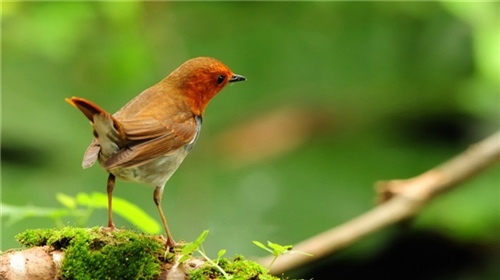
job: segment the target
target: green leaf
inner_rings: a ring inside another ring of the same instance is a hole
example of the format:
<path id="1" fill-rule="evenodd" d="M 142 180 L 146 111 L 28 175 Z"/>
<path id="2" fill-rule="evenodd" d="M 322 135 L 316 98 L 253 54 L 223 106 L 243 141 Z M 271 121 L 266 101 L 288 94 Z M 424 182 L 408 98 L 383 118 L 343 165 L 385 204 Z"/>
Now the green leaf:
<path id="1" fill-rule="evenodd" d="M 95 208 L 107 208 L 107 199 L 105 204 L 104 205 L 102 201 L 93 201 L 89 194 L 85 193 L 78 193 L 76 197 L 77 203 L 83 206 L 85 206 Z"/>
<path id="2" fill-rule="evenodd" d="M 62 193 L 57 193 L 56 195 L 56 199 L 64 206 L 71 209 L 75 209 L 76 207 L 76 199 L 72 197 Z"/>
<path id="3" fill-rule="evenodd" d="M 254 244 L 263 249 L 271 253 L 272 253 L 274 252 L 265 246 L 265 245 L 258 241 L 253 241 Z"/>
<path id="4" fill-rule="evenodd" d="M 226 251 L 225 249 L 221 249 L 221 251 L 220 249 L 218 253 L 217 260 L 214 262 L 218 265 L 221 258 L 221 257 L 225 255 Z"/>
<path id="5" fill-rule="evenodd" d="M 218 253 L 218 259 L 219 259 L 225 254 L 227 250 L 223 249 L 221 249 Z"/>
<path id="6" fill-rule="evenodd" d="M 184 246 L 181 251 L 181 254 L 184 255 L 189 255 L 193 253 L 198 247 L 198 245 L 193 242 L 194 243 L 189 243 Z"/>
<path id="7" fill-rule="evenodd" d="M 2 217 L 6 217 L 7 219 L 6 225 L 9 226 L 17 222 L 26 218 L 34 217 L 53 218 L 58 218 L 70 215 L 70 210 L 63 208 L 51 208 L 31 206 L 18 206 L 0 203 L 0 207 L 2 210 L 0 213 Z"/>
<path id="8" fill-rule="evenodd" d="M 194 243 L 197 247 L 199 246 L 203 243 L 207 236 L 209 232 L 210 231 L 206 230 L 202 232 L 202 234 L 198 237 Z"/>
<path id="9" fill-rule="evenodd" d="M 184 255 L 180 258 L 178 262 L 181 263 L 182 263 L 189 259 L 190 255 L 188 254 L 189 255 Z"/>
<path id="10" fill-rule="evenodd" d="M 268 242 L 268 246 L 273 249 L 273 255 L 277 256 L 280 255 L 281 255 L 292 249 L 293 246 L 291 245 L 284 245 L 284 246 L 279 244 L 273 243 L 269 241 Z"/>
<path id="11" fill-rule="evenodd" d="M 181 263 L 188 259 L 191 254 L 199 248 L 206 238 L 209 232 L 208 230 L 204 230 L 200 235 L 194 242 L 186 244 L 182 249 L 180 254 L 184 256 L 178 261 Z"/>

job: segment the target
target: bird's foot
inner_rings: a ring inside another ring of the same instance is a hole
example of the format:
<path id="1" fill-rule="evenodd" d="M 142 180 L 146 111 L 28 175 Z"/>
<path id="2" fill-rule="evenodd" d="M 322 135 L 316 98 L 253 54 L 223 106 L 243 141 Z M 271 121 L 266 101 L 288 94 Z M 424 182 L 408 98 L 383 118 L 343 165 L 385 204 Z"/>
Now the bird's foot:
<path id="1" fill-rule="evenodd" d="M 166 238 L 162 235 L 160 235 L 160 237 L 165 243 L 165 247 L 167 252 L 169 251 L 180 244 L 176 242 L 169 236 Z"/>
<path id="2" fill-rule="evenodd" d="M 112 226 L 104 227 L 100 227 L 100 231 L 103 232 L 108 233 L 116 231 L 118 231 L 118 230 L 113 224 Z"/>

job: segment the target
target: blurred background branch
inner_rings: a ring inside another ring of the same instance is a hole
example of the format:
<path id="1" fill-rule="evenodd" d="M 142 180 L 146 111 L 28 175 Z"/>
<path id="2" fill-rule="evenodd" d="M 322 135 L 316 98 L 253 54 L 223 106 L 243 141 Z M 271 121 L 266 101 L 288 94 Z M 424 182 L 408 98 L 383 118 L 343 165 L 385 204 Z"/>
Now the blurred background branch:
<path id="1" fill-rule="evenodd" d="M 308 263 L 325 257 L 347 246 L 372 233 L 399 222 L 417 215 L 423 208 L 428 203 L 436 196 L 454 188 L 488 168 L 498 163 L 500 159 L 500 131 L 486 139 L 472 146 L 464 152 L 443 164 L 411 179 L 403 180 L 394 180 L 378 182 L 376 187 L 383 197 L 381 205 L 339 226 L 305 240 L 294 246 L 295 250 L 309 253 L 313 256 L 298 254 L 287 254 L 277 259 L 271 268 L 273 274 L 278 275 Z M 275 256 L 269 256 L 258 261 L 265 266 L 269 265 Z"/>

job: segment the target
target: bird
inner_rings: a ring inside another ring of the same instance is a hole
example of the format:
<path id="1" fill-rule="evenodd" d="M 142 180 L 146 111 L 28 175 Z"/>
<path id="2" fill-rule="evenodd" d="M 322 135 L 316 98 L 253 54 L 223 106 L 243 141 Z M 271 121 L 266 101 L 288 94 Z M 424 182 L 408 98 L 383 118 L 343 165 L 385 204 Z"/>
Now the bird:
<path id="1" fill-rule="evenodd" d="M 139 94 L 114 114 L 109 113 L 90 101 L 79 97 L 65 98 L 66 101 L 81 111 L 92 124 L 94 138 L 84 154 L 82 168 L 89 168 L 97 161 L 109 174 L 107 181 L 108 209 L 108 229 L 115 229 L 112 214 L 112 196 L 116 178 L 123 180 L 147 184 L 154 187 L 153 199 L 162 221 L 167 236 L 166 247 L 172 247 L 177 244 L 173 238 L 161 206 L 161 202 L 165 185 L 192 148 L 199 136 L 205 109 L 211 99 L 230 83 L 245 81 L 246 77 L 233 73 L 228 67 L 218 60 L 210 57 L 199 57 L 188 60 L 162 80 Z"/>

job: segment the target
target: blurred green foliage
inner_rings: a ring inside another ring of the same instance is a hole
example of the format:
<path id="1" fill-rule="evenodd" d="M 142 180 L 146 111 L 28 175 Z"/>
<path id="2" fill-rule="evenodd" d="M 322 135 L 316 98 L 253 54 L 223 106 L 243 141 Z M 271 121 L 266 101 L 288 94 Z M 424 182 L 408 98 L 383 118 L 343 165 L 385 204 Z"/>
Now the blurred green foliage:
<path id="1" fill-rule="evenodd" d="M 203 131 L 196 147 L 166 186 L 163 207 L 176 239 L 193 240 L 205 228 L 212 232 L 212 241 L 204 246 L 210 254 L 227 247 L 230 253 L 262 254 L 250 240 L 275 240 L 283 244 L 291 244 L 344 222 L 373 207 L 374 196 L 373 183 L 378 180 L 411 177 L 439 164 L 497 129 L 500 123 L 499 3 L 289 2 L 2 2 L 2 201 L 10 205 L 50 207 L 58 203 L 54 194 L 61 192 L 73 196 L 80 192 L 106 191 L 106 174 L 99 166 L 83 171 L 80 164 L 83 153 L 92 138 L 89 124 L 79 112 L 64 102 L 65 97 L 78 96 L 89 99 L 113 113 L 143 90 L 157 82 L 189 58 L 200 56 L 216 57 L 237 73 L 246 76 L 248 81 L 227 88 L 212 101 L 205 114 Z M 498 183 L 500 179 L 500 168 L 496 167 L 436 201 L 414 221 L 416 227 L 434 229 L 463 242 L 492 242 L 500 233 Z M 298 127 L 303 118 L 310 118 L 302 130 L 274 142 L 252 140 L 275 135 L 258 129 L 246 139 L 228 138 L 237 151 L 273 144 L 276 152 L 256 153 L 253 161 L 247 161 L 222 141 L 228 132 L 243 129 L 253 120 L 266 117 L 283 108 L 292 108 L 283 126 Z M 152 199 L 153 188 L 119 181 L 114 194 L 138 205 L 160 221 Z M 15 247 L 14 235 L 27 228 L 52 227 L 52 221 L 34 218 L 6 227 L 3 217 L 1 250 Z M 367 240 L 349 251 L 353 254 L 368 255 L 381 247 L 395 232 L 388 231 Z M 87 226 L 106 225 L 107 217 L 105 210 L 95 210 Z M 117 217 L 116 226 L 135 226 Z"/>
<path id="2" fill-rule="evenodd" d="M 108 198 L 107 194 L 94 192 L 90 194 L 84 193 L 79 193 L 74 197 L 59 193 L 56 194 L 56 199 L 63 206 L 58 208 L 50 207 L 39 207 L 31 205 L 25 206 L 19 206 L 11 205 L 1 202 L 0 206 L 2 210 L 1 216 L 5 219 L 5 227 L 9 227 L 13 224 L 32 217 L 53 219 L 56 227 L 62 228 L 64 225 L 63 219 L 74 219 L 77 227 L 85 227 L 88 223 L 88 219 L 92 214 L 94 209 L 108 209 Z M 136 225 L 138 229 L 146 233 L 155 234 L 160 233 L 160 224 L 136 205 L 125 200 L 115 196 L 113 199 L 114 213 L 119 215 L 131 223 Z"/>

